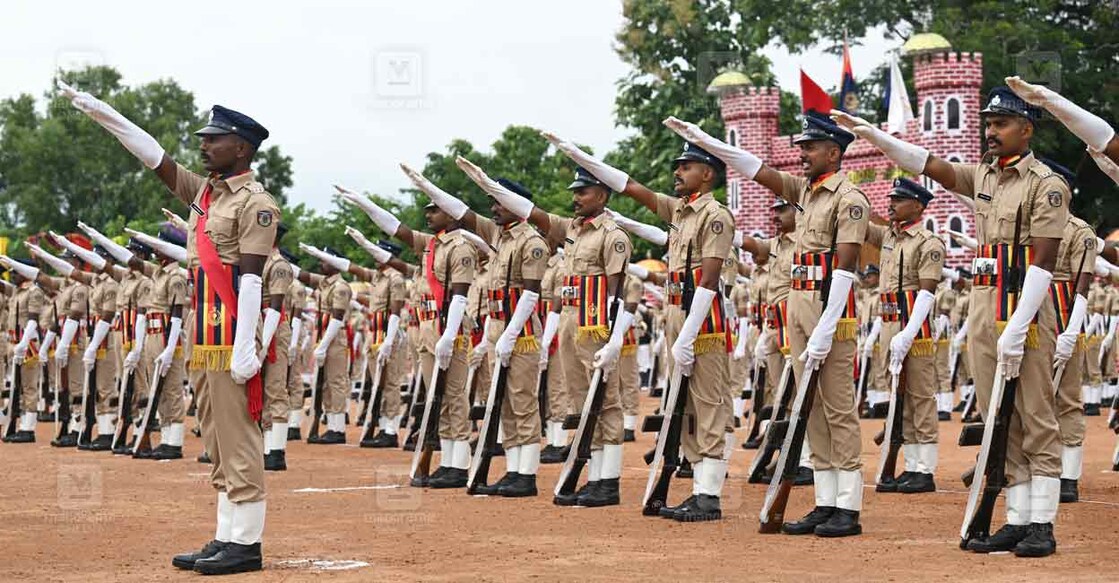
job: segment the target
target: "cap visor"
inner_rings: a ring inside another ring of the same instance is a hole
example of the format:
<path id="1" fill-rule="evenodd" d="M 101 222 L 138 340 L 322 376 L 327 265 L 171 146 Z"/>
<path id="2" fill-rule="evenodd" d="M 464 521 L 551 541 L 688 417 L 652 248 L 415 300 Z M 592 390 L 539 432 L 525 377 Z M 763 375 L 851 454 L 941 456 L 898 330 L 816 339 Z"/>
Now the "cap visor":
<path id="1" fill-rule="evenodd" d="M 233 132 L 227 129 L 215 126 L 209 125 L 195 131 L 193 135 L 216 135 L 229 134 Z"/>
<path id="2" fill-rule="evenodd" d="M 570 184 L 567 188 L 569 190 L 575 190 L 577 189 L 596 185 L 597 183 L 580 180 L 577 179 Z"/>

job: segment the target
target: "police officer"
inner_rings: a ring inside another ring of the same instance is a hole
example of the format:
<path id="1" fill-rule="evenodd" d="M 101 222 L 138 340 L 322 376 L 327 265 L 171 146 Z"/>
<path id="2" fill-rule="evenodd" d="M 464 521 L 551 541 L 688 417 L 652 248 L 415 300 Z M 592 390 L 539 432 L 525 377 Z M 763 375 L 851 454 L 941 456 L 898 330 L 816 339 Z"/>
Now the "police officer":
<path id="1" fill-rule="evenodd" d="M 265 455 L 264 467 L 266 471 L 283 471 L 287 469 L 286 458 L 286 446 L 290 408 L 288 390 L 293 329 L 292 330 L 293 313 L 302 312 L 294 308 L 292 294 L 295 270 L 279 248 L 280 242 L 288 228 L 281 222 L 277 227 L 272 249 L 262 273 L 262 299 L 263 313 L 262 350 L 260 356 L 264 388 L 263 418 L 264 426 L 263 436 Z"/>
<path id="2" fill-rule="evenodd" d="M 567 431 L 563 429 L 563 420 L 574 411 L 567 387 L 561 358 L 551 358 L 560 350 L 558 333 L 562 309 L 563 256 L 556 242 L 550 240 L 548 246 L 552 249 L 541 285 L 541 295 L 542 317 L 545 323 L 541 343 L 540 367 L 546 374 L 547 380 L 546 389 L 548 400 L 548 415 L 545 428 L 545 445 L 541 452 L 541 464 L 562 463 L 566 457 Z"/>
<path id="3" fill-rule="evenodd" d="M 179 200 L 191 207 L 188 260 L 195 291 L 193 311 L 197 320 L 190 367 L 193 385 L 199 396 L 198 411 L 207 452 L 214 459 L 210 478 L 218 493 L 218 525 L 215 538 L 198 552 L 176 556 L 174 566 L 210 574 L 222 574 L 262 569 L 260 543 L 266 512 L 261 434 L 257 425 L 262 409 L 262 393 L 255 335 L 262 301 L 260 274 L 270 252 L 280 217 L 276 202 L 252 176 L 251 161 L 269 131 L 250 117 L 221 106 L 214 106 L 207 125 L 195 133 L 201 136 L 201 159 L 209 177 L 198 175 L 175 163 L 149 134 L 91 95 L 62 86 L 63 93 L 78 108 L 111 132 L 128 150 L 159 177 Z"/>
<path id="4" fill-rule="evenodd" d="M 665 124 L 685 137 L 711 149 L 744 176 L 753 179 L 804 211 L 797 224 L 798 233 L 792 290 L 789 297 L 790 352 L 799 356 L 794 362 L 795 378 L 819 369 L 819 388 L 807 422 L 807 436 L 813 459 L 816 506 L 803 520 L 783 525 L 787 534 L 816 534 L 827 538 L 860 534 L 859 514 L 862 506 L 861 442 L 852 384 L 857 331 L 854 297 L 855 272 L 869 219 L 869 203 L 865 195 L 840 171 L 843 155 L 854 136 L 824 117 L 806 115 L 802 133 L 794 142 L 799 145 L 805 177 L 799 177 L 767 167 L 754 155 L 716 140 L 695 126 L 670 117 Z M 829 282 L 827 305 L 822 305 L 820 291 Z"/>
<path id="5" fill-rule="evenodd" d="M 420 322 L 420 348 L 421 372 L 426 386 L 430 387 L 435 365 L 441 369 L 440 376 L 445 379 L 443 400 L 439 414 L 440 467 L 425 480 L 415 480 L 412 485 L 419 487 L 428 486 L 437 489 L 466 487 L 470 461 L 470 442 L 469 398 L 467 389 L 469 338 L 464 323 L 469 289 L 474 279 L 478 253 L 474 244 L 466 240 L 459 231 L 461 223 L 432 203 L 425 206 L 425 219 L 434 234 L 415 231 L 400 222 L 394 215 L 367 198 L 342 190 L 343 199 L 361 208 L 381 230 L 409 245 L 415 253 L 422 255 L 423 274 L 416 279 L 419 302 L 417 312 Z"/>
<path id="6" fill-rule="evenodd" d="M 680 449 L 693 468 L 693 494 L 677 506 L 664 508 L 660 514 L 682 522 L 718 520 L 722 517 L 720 500 L 728 459 L 726 429 L 733 428 L 728 355 L 732 346 L 720 279 L 726 260 L 731 254 L 734 236 L 734 221 L 728 210 L 715 200 L 711 192 L 724 178 L 724 163 L 695 143 L 686 142 L 682 152 L 673 160 L 674 196 L 656 193 L 621 172 L 589 156 L 570 143 L 545 133 L 550 141 L 608 187 L 633 198 L 671 225 L 665 319 L 666 341 L 671 344 L 672 364 L 682 375 L 690 377 L 685 407 L 686 415 L 695 422 L 686 423 Z M 684 277 L 692 278 L 695 286 L 691 304 L 686 315 L 682 303 Z"/>
<path id="7" fill-rule="evenodd" d="M 912 180 L 897 178 L 889 195 L 890 228 L 872 224 L 867 231 L 867 243 L 881 248 L 882 281 L 879 290 L 882 323 L 879 344 L 888 348 L 889 358 L 888 365 L 889 373 L 906 380 L 897 390 L 904 391 L 903 408 L 894 412 L 902 415 L 904 471 L 895 482 L 894 476 L 881 476 L 876 489 L 880 492 L 918 493 L 935 491 L 934 475 L 938 456 L 938 425 L 936 401 L 937 379 L 933 314 L 936 303 L 935 292 L 939 283 L 945 259 L 944 242 L 925 227 L 922 216 L 934 195 Z"/>
<path id="8" fill-rule="evenodd" d="M 889 395 L 888 390 L 888 346 L 880 342 L 881 329 L 883 322 L 879 311 L 881 301 L 878 295 L 881 277 L 879 265 L 869 263 L 863 271 L 860 289 L 863 293 L 858 305 L 858 315 L 864 334 L 862 349 L 862 356 L 869 370 L 859 372 L 861 376 L 865 376 L 866 393 L 865 400 L 867 418 L 885 418 L 887 414 Z"/>
<path id="9" fill-rule="evenodd" d="M 13 280 L 18 290 L 9 298 L 8 319 L 8 334 L 12 344 L 12 366 L 20 366 L 19 401 L 19 413 L 17 431 L 10 436 L 4 435 L 4 441 L 11 443 L 33 443 L 35 439 L 37 392 L 40 370 L 38 359 L 40 316 L 48 300 L 43 292 L 34 282 L 40 272 L 33 261 L 24 259 L 11 259 L 4 256 L 6 266 L 13 272 Z M 16 389 L 14 385 L 10 389 L 7 411 L 14 415 L 16 410 L 13 406 Z"/>
<path id="10" fill-rule="evenodd" d="M 1014 551 L 1017 556 L 1046 556 L 1056 551 L 1053 527 L 1059 496 L 1060 446 L 1051 375 L 1056 332 L 1055 316 L 1049 291 L 1061 241 L 1068 220 L 1069 188 L 1062 178 L 1034 156 L 1029 147 L 1040 113 L 1004 86 L 990 91 L 986 107 L 982 110 L 988 151 L 979 164 L 951 163 L 931 155 L 926 149 L 898 140 L 864 121 L 838 112 L 836 118 L 881 149 L 905 171 L 925 174 L 947 189 L 974 200 L 979 253 L 977 257 L 969 329 L 969 352 L 981 410 L 986 410 L 997 363 L 1007 378 L 1019 377 L 1013 417 L 1018 420 L 1010 428 L 1006 456 L 1007 493 L 1007 524 L 989 537 L 972 539 L 966 546 L 975 552 Z M 1010 272 L 1011 261 L 999 261 L 1013 250 L 1022 249 L 1014 263 L 1018 271 Z M 1008 280 L 1013 274 L 1025 272 L 1020 288 Z M 1009 302 L 1017 287 L 1015 302 Z"/>
<path id="11" fill-rule="evenodd" d="M 314 365 L 317 369 L 321 385 L 323 410 L 327 421 L 327 431 L 319 436 L 308 436 L 307 442 L 313 444 L 345 444 L 346 408 L 350 388 L 348 371 L 349 365 L 349 348 L 346 327 L 351 309 L 352 290 L 341 274 L 343 264 L 348 264 L 348 260 L 329 248 L 324 248 L 325 255 L 315 255 L 320 261 L 320 275 L 305 270 L 299 275 L 302 280 L 315 288 L 317 306 Z M 301 243 L 300 248 L 307 252 L 307 247 Z"/>

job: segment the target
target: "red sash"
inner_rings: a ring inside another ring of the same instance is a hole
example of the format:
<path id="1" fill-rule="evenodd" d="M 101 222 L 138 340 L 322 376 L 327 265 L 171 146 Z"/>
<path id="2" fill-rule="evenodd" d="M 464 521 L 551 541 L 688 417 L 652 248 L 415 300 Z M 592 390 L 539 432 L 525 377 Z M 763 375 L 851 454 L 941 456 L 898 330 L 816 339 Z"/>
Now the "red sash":
<path id="1" fill-rule="evenodd" d="M 437 306 L 443 306 L 444 287 L 438 281 L 434 271 L 435 251 L 435 245 L 439 234 L 435 234 L 429 242 L 427 248 L 427 256 L 425 260 L 425 274 L 431 293 L 434 297 Z"/>
<path id="2" fill-rule="evenodd" d="M 208 183 L 202 193 L 199 204 L 202 211 L 196 224 L 195 242 L 201 268 L 206 275 L 208 281 L 233 317 L 237 319 L 237 298 L 234 291 L 232 278 L 229 271 L 223 269 L 221 260 L 213 243 L 205 231 L 212 190 L 212 186 Z M 248 380 L 245 385 L 247 390 L 248 412 L 253 421 L 261 421 L 263 389 L 261 377 L 259 372 Z"/>

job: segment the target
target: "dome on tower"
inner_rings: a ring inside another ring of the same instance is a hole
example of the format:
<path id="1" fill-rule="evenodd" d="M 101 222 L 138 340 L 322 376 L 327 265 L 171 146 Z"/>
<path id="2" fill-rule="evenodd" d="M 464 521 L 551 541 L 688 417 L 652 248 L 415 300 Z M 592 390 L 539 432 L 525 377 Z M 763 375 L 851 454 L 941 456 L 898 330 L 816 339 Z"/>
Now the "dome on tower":
<path id="1" fill-rule="evenodd" d="M 949 41 L 939 34 L 933 33 L 921 33 L 913 36 L 903 45 L 901 51 L 903 55 L 908 56 L 917 56 L 916 55 L 950 51 L 952 47 Z"/>
<path id="2" fill-rule="evenodd" d="M 743 73 L 736 71 L 726 71 L 715 77 L 710 83 L 706 89 L 708 93 L 721 93 L 724 91 L 740 87 L 744 87 L 752 85 L 750 78 Z"/>

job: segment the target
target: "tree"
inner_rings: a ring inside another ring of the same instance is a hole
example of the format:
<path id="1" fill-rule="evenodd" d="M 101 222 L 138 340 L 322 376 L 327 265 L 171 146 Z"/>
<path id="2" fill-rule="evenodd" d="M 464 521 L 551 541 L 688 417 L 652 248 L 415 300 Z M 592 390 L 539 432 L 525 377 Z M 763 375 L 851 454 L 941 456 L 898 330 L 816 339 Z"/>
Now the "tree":
<path id="1" fill-rule="evenodd" d="M 169 197 L 164 185 L 101 127 L 71 106 L 54 88 L 45 93 L 45 113 L 38 113 L 34 97 L 26 94 L 0 102 L 0 233 L 18 243 L 28 234 L 49 229 L 59 232 L 72 232 L 78 219 L 106 229 L 109 234 L 119 233 L 113 229 L 136 225 L 151 233 L 163 219 L 160 208 L 165 206 L 185 215 L 186 207 Z M 60 74 L 63 81 L 101 98 L 154 136 L 172 158 L 190 168 L 199 168 L 198 141 L 191 133 L 204 124 L 205 115 L 195 107 L 193 95 L 171 80 L 159 80 L 135 87 L 122 86 L 120 73 L 106 66 Z M 274 146 L 262 151 L 257 164 L 257 176 L 280 202 L 284 200 L 284 190 L 291 186 L 291 160 Z"/>

